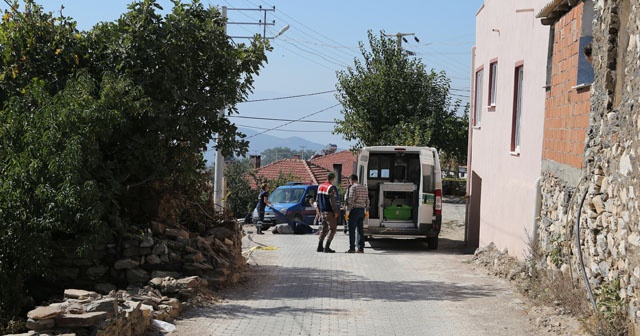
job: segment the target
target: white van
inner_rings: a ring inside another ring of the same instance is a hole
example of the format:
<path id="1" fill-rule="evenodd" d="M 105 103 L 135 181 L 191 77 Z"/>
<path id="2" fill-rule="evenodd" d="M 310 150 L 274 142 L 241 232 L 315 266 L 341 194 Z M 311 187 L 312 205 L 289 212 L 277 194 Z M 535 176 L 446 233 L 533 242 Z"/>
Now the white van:
<path id="1" fill-rule="evenodd" d="M 369 219 L 365 221 L 364 231 L 365 237 L 379 236 L 410 236 L 426 238 L 430 249 L 437 249 L 442 219 L 442 178 L 439 157 L 436 149 L 428 147 L 396 146 L 377 146 L 360 149 L 357 169 L 359 181 L 368 188 L 370 201 Z"/>

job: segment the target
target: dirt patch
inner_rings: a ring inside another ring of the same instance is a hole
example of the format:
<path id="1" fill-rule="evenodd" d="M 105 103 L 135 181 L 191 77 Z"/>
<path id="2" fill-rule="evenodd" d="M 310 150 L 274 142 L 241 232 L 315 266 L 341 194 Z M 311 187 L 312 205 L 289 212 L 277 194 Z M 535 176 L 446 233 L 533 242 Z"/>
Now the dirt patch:
<path id="1" fill-rule="evenodd" d="M 578 317 L 585 315 L 583 300 L 579 299 L 575 302 L 568 302 L 569 296 L 577 297 L 573 293 L 573 286 L 567 284 L 567 279 L 557 279 L 556 283 L 551 283 L 536 275 L 528 264 L 511 256 L 505 251 L 499 251 L 492 242 L 490 245 L 477 249 L 472 260 L 474 264 L 481 266 L 487 273 L 510 281 L 518 291 L 530 300 L 531 304 L 528 310 L 528 315 L 531 322 L 541 329 L 552 335 L 585 335 L 590 333 L 584 329 Z M 557 296 L 561 292 L 566 293 L 564 298 Z"/>

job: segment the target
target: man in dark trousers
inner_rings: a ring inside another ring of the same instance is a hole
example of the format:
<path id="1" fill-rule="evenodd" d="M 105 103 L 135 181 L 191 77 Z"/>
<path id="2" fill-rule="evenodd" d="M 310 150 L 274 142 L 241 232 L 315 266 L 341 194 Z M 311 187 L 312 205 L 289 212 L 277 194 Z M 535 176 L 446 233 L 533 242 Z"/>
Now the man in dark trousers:
<path id="1" fill-rule="evenodd" d="M 365 214 L 368 210 L 370 204 L 367 187 L 358 183 L 358 176 L 354 174 L 350 176 L 350 183 L 351 185 L 348 190 L 348 197 L 346 202 L 348 214 L 349 245 L 349 249 L 345 253 L 364 253 L 364 246 L 363 223 L 365 218 Z M 358 238 L 356 252 L 356 230 Z"/>
<path id="2" fill-rule="evenodd" d="M 317 202 L 318 207 L 321 213 L 322 227 L 317 248 L 317 252 L 332 253 L 336 252 L 329 247 L 333 239 L 337 229 L 337 220 L 340 214 L 340 210 L 337 205 L 337 189 L 333 184 L 337 175 L 333 172 L 327 174 L 327 181 L 318 187 Z M 326 245 L 322 246 L 325 238 L 327 238 Z"/>
<path id="3" fill-rule="evenodd" d="M 269 194 L 269 186 L 267 183 L 263 183 L 261 187 L 261 191 L 258 197 L 257 212 L 258 210 L 258 220 L 256 224 L 257 234 L 263 234 L 262 230 L 262 226 L 267 205 L 271 206 L 273 204 L 268 200 Z"/>

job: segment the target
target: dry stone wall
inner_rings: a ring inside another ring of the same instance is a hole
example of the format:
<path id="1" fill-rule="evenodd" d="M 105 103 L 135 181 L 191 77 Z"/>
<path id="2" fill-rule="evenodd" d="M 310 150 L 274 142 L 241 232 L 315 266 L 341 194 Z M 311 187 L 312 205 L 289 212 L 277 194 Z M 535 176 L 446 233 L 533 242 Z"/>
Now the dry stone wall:
<path id="1" fill-rule="evenodd" d="M 575 274 L 579 274 L 581 266 L 577 249 L 581 249 L 589 282 L 596 293 L 613 292 L 617 295 L 636 325 L 640 318 L 640 202 L 637 197 L 640 190 L 640 165 L 638 159 L 640 152 L 640 114 L 638 110 L 638 98 L 640 93 L 640 9 L 637 1 L 623 0 L 596 0 L 594 15 L 593 65 L 596 75 L 591 90 L 591 110 L 590 125 L 586 138 L 585 162 L 579 183 L 573 184 L 553 174 L 545 173 L 542 180 L 542 208 L 537 233 L 538 241 L 544 252 L 547 267 L 567 272 L 571 267 Z M 578 213 L 580 201 L 585 192 L 586 200 L 581 210 L 580 233 L 580 245 L 575 244 L 575 221 Z"/>
<path id="2" fill-rule="evenodd" d="M 225 221 L 211 228 L 201 227 L 199 232 L 191 232 L 181 228 L 153 221 L 148 232 L 138 233 L 134 229 L 127 239 L 118 242 L 114 241 L 96 246 L 89 257 L 74 257 L 74 252 L 68 251 L 56 260 L 57 270 L 55 277 L 57 284 L 66 287 L 79 287 L 105 294 L 117 288 L 124 288 L 130 285 L 143 285 L 153 278 L 170 276 L 175 277 L 194 275 L 202 277 L 213 287 L 219 287 L 237 281 L 246 262 L 241 253 L 241 234 L 235 221 Z M 68 246 L 76 246 L 70 242 Z"/>

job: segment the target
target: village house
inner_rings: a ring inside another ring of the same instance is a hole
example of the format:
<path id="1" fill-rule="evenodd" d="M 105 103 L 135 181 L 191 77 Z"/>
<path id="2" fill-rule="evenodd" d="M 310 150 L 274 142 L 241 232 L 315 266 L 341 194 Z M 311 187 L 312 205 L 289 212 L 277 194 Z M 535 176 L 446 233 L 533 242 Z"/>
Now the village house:
<path id="1" fill-rule="evenodd" d="M 264 166 L 255 165 L 256 171 L 256 175 L 271 180 L 275 180 L 282 174 L 291 174 L 294 178 L 296 182 L 312 184 L 319 184 L 326 181 L 326 177 L 329 172 L 334 171 L 340 178 L 338 179 L 343 187 L 348 185 L 348 178 L 354 171 L 356 163 L 356 156 L 348 150 L 338 152 L 321 156 L 315 156 L 310 160 L 303 160 L 298 156 L 291 159 L 284 159 L 276 161 Z M 253 162 L 257 162 L 255 158 Z"/>
<path id="2" fill-rule="evenodd" d="M 541 170 L 544 120 L 546 72 L 549 38 L 549 28 L 540 24 L 535 15 L 547 4 L 547 0 L 507 1 L 486 0 L 476 14 L 476 44 L 472 51 L 472 81 L 471 112 L 469 129 L 468 176 L 467 191 L 469 195 L 465 238 L 468 245 L 474 247 L 487 245 L 492 242 L 500 249 L 506 249 L 514 256 L 522 257 L 526 251 L 527 243 L 537 217 L 535 213 L 536 193 Z"/>

